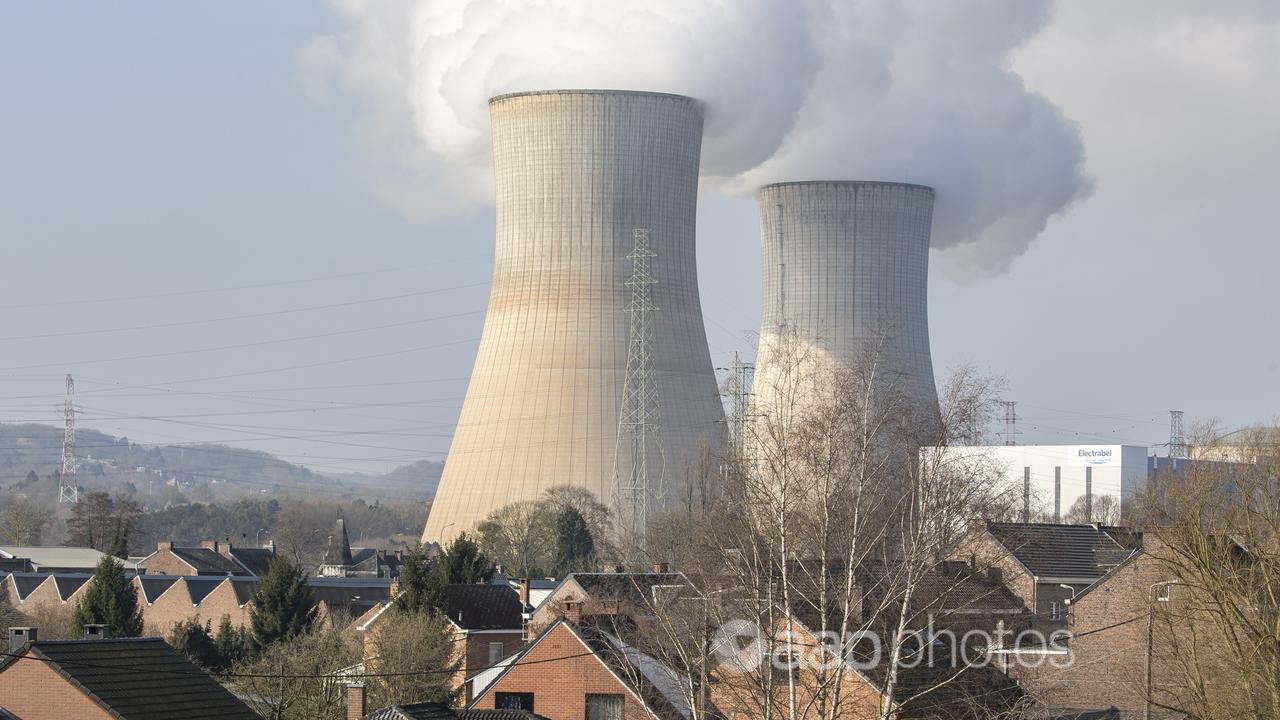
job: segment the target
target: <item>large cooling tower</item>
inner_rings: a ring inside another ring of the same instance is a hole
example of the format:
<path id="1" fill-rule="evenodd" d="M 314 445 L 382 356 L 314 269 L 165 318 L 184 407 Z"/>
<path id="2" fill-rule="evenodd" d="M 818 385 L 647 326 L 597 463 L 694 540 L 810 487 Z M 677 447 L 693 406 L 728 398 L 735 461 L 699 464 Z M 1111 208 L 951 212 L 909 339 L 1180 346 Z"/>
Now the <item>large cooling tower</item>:
<path id="1" fill-rule="evenodd" d="M 660 431 L 646 443 L 645 460 L 653 479 L 665 465 L 667 482 L 674 489 L 681 481 L 681 466 L 708 442 L 714 448 L 723 416 L 701 314 L 695 262 L 695 213 L 702 126 L 701 104 L 688 97 L 650 92 L 567 90 L 502 95 L 490 101 L 496 183 L 496 252 L 491 294 L 477 357 L 441 481 L 423 535 L 424 542 L 447 541 L 508 503 L 536 499 L 547 488 L 568 483 L 587 488 L 605 503 L 616 504 L 615 455 L 624 479 L 631 470 L 630 437 L 619 438 L 619 419 L 628 359 L 632 291 L 634 230 L 647 228 L 654 257 L 650 258 L 651 339 L 639 349 L 652 352 L 650 383 L 660 417 L 646 428 Z"/>
<path id="2" fill-rule="evenodd" d="M 763 259 L 763 305 L 760 344 L 752 400 L 752 416 L 777 418 L 807 404 L 822 393 L 836 370 L 869 365 L 872 357 L 884 368 L 878 375 L 889 380 L 895 395 L 908 401 L 919 427 L 936 427 L 937 399 L 931 359 L 927 318 L 927 272 L 934 191 L 929 187 L 889 182 L 818 181 L 778 183 L 760 188 L 757 194 Z"/>

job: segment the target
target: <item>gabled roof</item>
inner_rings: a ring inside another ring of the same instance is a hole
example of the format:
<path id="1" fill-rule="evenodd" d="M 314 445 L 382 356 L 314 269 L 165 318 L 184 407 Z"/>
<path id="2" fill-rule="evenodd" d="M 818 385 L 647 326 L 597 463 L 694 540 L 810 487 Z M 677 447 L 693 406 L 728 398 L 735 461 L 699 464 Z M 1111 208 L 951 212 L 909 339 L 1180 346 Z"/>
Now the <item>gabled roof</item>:
<path id="1" fill-rule="evenodd" d="M 195 605 L 202 601 L 220 585 L 227 580 L 225 577 L 189 576 L 184 576 L 184 581 L 192 601 Z"/>
<path id="2" fill-rule="evenodd" d="M 187 548 L 172 547 L 171 551 L 174 555 L 185 562 L 193 568 L 197 574 L 221 575 L 232 574 L 247 574 L 247 570 L 232 558 L 227 557 L 212 549 L 203 547 Z"/>
<path id="3" fill-rule="evenodd" d="M 246 571 L 255 576 L 264 576 L 267 572 L 270 561 L 275 557 L 274 551 L 268 548 L 245 548 L 233 547 L 230 551 L 231 556 L 242 565 Z"/>
<path id="4" fill-rule="evenodd" d="M 561 586 L 562 588 L 574 582 L 591 598 L 598 601 L 614 601 L 638 608 L 650 607 L 655 603 L 654 588 L 663 586 L 670 587 L 678 586 L 695 590 L 684 574 L 679 572 L 663 573 L 615 573 L 572 573 Z"/>
<path id="5" fill-rule="evenodd" d="M 11 573 L 9 576 L 17 594 L 19 601 L 24 600 L 51 576 L 46 573 Z"/>
<path id="6" fill-rule="evenodd" d="M 60 599 L 66 601 L 82 586 L 89 581 L 92 576 L 88 574 L 55 574 L 53 578 Z"/>
<path id="7" fill-rule="evenodd" d="M 444 614 L 455 625 L 464 630 L 480 630 L 503 629 L 518 631 L 522 628 L 521 608 L 518 596 L 507 587 L 488 584 L 459 584 L 446 586 Z"/>
<path id="8" fill-rule="evenodd" d="M 206 673 L 158 638 L 58 641 L 38 641 L 29 645 L 26 651 L 36 659 L 8 656 L 0 661 L 0 673 L 16 662 L 44 662 L 106 710 L 128 720 L 177 720 L 202 718 L 214 720 L 258 720 L 259 716 Z"/>
<path id="9" fill-rule="evenodd" d="M 144 601 L 149 604 L 154 602 L 177 581 L 178 576 L 140 575 L 138 579 Z"/>
<path id="10" fill-rule="evenodd" d="M 1139 541 L 1134 534 L 1096 525 L 1079 525 L 1036 523 L 993 523 L 986 524 L 986 530 L 1017 560 L 1032 574 L 1039 577 L 1090 580 L 1100 577 L 1134 551 L 1137 547 L 1126 544 Z"/>

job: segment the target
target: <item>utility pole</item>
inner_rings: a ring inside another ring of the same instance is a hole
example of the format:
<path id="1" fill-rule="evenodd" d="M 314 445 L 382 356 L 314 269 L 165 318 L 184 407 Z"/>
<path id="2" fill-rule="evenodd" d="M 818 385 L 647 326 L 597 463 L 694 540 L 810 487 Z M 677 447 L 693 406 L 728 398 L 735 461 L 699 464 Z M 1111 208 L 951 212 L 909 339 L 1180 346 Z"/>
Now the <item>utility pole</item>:
<path id="1" fill-rule="evenodd" d="M 71 374 L 67 374 L 65 380 L 65 398 L 63 407 L 64 421 L 64 436 L 62 454 L 62 463 L 59 486 L 59 505 L 66 504 L 73 505 L 78 502 L 78 487 L 75 448 L 75 433 L 74 382 Z"/>
<path id="2" fill-rule="evenodd" d="M 1170 410 L 1170 436 L 1168 448 L 1168 453 L 1170 458 L 1179 459 L 1184 459 L 1188 458 L 1189 454 L 1183 427 L 1183 411 L 1179 410 Z"/>
<path id="3" fill-rule="evenodd" d="M 633 229 L 634 248 L 627 256 L 632 262 L 633 274 L 625 283 L 630 290 L 630 299 L 624 311 L 628 317 L 628 350 L 619 417 L 613 472 L 619 512 L 629 526 L 625 528 L 643 547 L 645 540 L 649 506 L 664 508 L 666 504 L 666 462 L 654 357 L 654 339 L 653 316 L 657 309 L 653 302 L 652 288 L 657 282 L 651 271 L 651 259 L 657 256 L 650 246 L 650 230 L 641 228 Z M 629 462 L 624 475 L 622 466 L 625 442 Z M 651 453 L 657 462 L 657 467 L 649 467 Z"/>

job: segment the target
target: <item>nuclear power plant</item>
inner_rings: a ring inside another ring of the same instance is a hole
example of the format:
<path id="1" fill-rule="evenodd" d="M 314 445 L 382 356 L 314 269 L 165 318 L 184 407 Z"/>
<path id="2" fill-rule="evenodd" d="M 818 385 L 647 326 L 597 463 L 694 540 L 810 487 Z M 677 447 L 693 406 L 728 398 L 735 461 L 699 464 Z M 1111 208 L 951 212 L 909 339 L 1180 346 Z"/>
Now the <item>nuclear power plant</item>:
<path id="1" fill-rule="evenodd" d="M 565 90 L 501 95 L 489 101 L 496 184 L 496 245 L 491 294 L 478 352 L 440 485 L 423 535 L 423 542 L 445 542 L 509 503 L 536 499 L 546 489 L 565 483 L 587 488 L 624 518 L 662 510 L 683 462 L 708 444 L 716 445 L 723 430 L 723 414 L 701 314 L 695 255 L 695 217 L 703 119 L 701 104 L 685 96 L 633 91 Z"/>
<path id="2" fill-rule="evenodd" d="M 763 307 L 751 416 L 776 418 L 796 410 L 822 391 L 834 373 L 874 357 L 898 391 L 909 397 L 926 425 L 936 424 L 937 398 L 930 351 L 927 314 L 927 276 L 934 192 L 930 187 L 890 182 L 856 181 L 816 181 L 771 184 L 758 189 L 763 275 Z"/>

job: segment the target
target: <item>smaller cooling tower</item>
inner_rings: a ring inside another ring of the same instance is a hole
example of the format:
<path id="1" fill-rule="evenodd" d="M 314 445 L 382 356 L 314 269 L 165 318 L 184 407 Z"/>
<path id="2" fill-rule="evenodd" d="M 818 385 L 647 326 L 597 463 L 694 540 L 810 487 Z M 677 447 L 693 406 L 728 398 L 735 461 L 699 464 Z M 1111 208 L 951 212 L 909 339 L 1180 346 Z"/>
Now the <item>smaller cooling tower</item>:
<path id="1" fill-rule="evenodd" d="M 757 192 L 763 260 L 763 310 L 751 415 L 779 417 L 819 395 L 837 370 L 867 362 L 868 352 L 876 357 L 896 389 L 910 397 L 925 428 L 937 425 L 937 397 L 930 352 L 927 311 L 927 275 L 934 191 L 928 187 L 900 183 L 865 181 L 784 182 L 763 187 Z"/>

